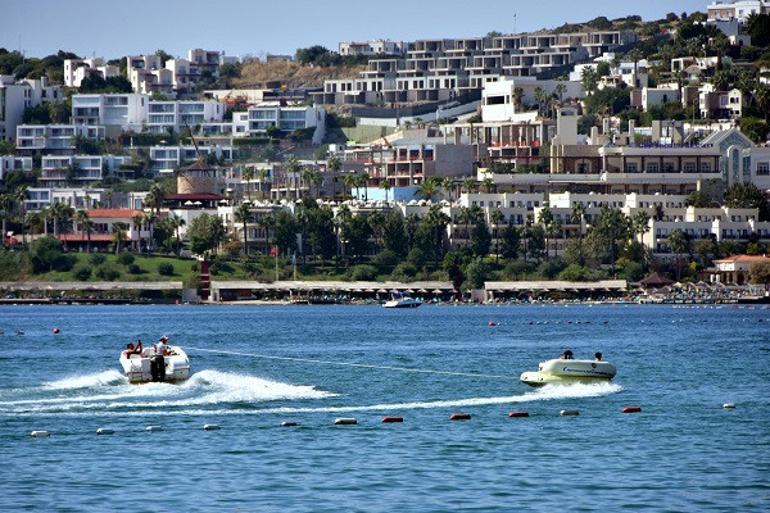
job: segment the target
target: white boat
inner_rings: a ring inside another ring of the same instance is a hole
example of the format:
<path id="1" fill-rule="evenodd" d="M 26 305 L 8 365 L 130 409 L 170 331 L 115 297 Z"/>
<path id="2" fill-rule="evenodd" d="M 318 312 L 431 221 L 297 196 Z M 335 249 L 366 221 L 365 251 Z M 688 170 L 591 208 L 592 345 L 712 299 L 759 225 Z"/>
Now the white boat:
<path id="1" fill-rule="evenodd" d="M 538 371 L 523 372 L 520 378 L 523 383 L 535 387 L 543 386 L 547 384 L 567 384 L 579 382 L 584 383 L 606 382 L 612 380 L 616 374 L 616 367 L 611 363 L 604 361 L 565 359 L 552 359 L 539 364 Z"/>
<path id="2" fill-rule="evenodd" d="M 416 299 L 406 296 L 401 297 L 396 297 L 384 303 L 383 306 L 385 308 L 416 308 L 420 306 L 422 302 Z"/>
<path id="3" fill-rule="evenodd" d="M 176 383 L 184 381 L 190 377 L 191 371 L 189 359 L 187 355 L 181 347 L 169 345 L 168 348 L 168 355 L 164 356 L 165 370 L 165 375 L 162 380 L 154 380 L 151 369 L 151 361 L 154 351 L 152 347 L 144 348 L 141 354 L 133 354 L 128 356 L 125 351 L 121 352 L 119 361 L 126 377 L 131 384 L 147 383 L 155 381 L 161 381 L 171 383 Z"/>

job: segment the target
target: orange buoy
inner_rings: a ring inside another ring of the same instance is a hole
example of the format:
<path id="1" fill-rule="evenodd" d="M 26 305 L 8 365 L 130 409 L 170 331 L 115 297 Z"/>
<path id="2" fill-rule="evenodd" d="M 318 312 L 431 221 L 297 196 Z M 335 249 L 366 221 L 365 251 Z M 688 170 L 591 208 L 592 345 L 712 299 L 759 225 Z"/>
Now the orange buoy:
<path id="1" fill-rule="evenodd" d="M 529 413 L 525 411 L 513 411 L 508 414 L 509 417 L 514 418 L 525 417 L 529 417 Z"/>
<path id="2" fill-rule="evenodd" d="M 382 423 L 403 423 L 404 421 L 403 417 L 397 416 L 384 416 L 382 419 Z"/>
<path id="3" fill-rule="evenodd" d="M 467 413 L 454 413 L 449 416 L 449 420 L 455 421 L 462 420 L 471 420 L 471 415 Z"/>
<path id="4" fill-rule="evenodd" d="M 54 327 L 52 331 L 54 334 L 58 334 L 60 333 L 60 329 L 58 327 Z"/>
<path id="5" fill-rule="evenodd" d="M 622 409 L 622 413 L 638 413 L 642 411 L 640 406 L 626 406 Z"/>

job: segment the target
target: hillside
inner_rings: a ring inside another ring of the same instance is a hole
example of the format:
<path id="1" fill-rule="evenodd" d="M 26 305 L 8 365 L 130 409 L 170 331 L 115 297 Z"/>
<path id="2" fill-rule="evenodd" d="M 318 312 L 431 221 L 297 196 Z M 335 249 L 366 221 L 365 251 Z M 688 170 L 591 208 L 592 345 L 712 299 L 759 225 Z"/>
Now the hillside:
<path id="1" fill-rule="evenodd" d="M 234 86 L 240 88 L 259 87 L 268 82 L 278 82 L 285 84 L 288 88 L 317 87 L 323 86 L 324 80 L 355 78 L 357 74 L 365 69 L 364 65 L 350 66 L 317 66 L 303 65 L 296 62 L 250 62 L 243 65 L 239 78 L 233 79 Z"/>

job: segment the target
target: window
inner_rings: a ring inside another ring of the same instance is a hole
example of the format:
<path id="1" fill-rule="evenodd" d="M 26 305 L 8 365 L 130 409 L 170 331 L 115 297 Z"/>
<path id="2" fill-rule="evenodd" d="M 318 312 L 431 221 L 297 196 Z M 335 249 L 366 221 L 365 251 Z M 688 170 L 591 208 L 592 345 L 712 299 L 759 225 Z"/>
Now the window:
<path id="1" fill-rule="evenodd" d="M 759 162 L 757 165 L 757 175 L 770 175 L 770 161 L 767 161 L 763 162 Z"/>
<path id="2" fill-rule="evenodd" d="M 626 173 L 636 173 L 638 172 L 638 168 L 637 163 L 633 162 L 629 162 L 631 163 L 626 163 L 625 170 Z"/>
<path id="3" fill-rule="evenodd" d="M 684 165 L 684 172 L 688 173 L 692 173 L 697 172 L 697 167 L 696 163 L 692 162 L 685 162 Z"/>
<path id="4" fill-rule="evenodd" d="M 649 162 L 651 163 L 647 163 L 646 170 L 649 173 L 655 173 L 659 172 L 659 164 L 655 162 Z"/>

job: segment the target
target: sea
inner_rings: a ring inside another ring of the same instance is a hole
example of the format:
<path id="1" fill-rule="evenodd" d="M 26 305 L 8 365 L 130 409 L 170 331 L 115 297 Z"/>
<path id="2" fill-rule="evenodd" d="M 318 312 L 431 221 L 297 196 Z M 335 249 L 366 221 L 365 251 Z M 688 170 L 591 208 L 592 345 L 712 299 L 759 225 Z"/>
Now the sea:
<path id="1" fill-rule="evenodd" d="M 412 310 L 386 310 L 376 306 L 277 306 L 112 305 L 106 306 L 0 306 L 0 511 L 67 512 L 465 512 L 560 511 L 770 512 L 770 308 L 758 306 L 549 305 L 545 306 L 425 306 Z M 118 354 L 131 340 L 151 343 L 164 334 L 187 350 L 195 373 L 183 384 L 129 385 L 120 372 Z M 519 381 L 519 375 L 571 348 L 577 358 L 591 358 L 597 350 L 619 370 L 613 383 L 530 388 Z M 382 423 L 382 416 L 403 416 L 403 423 Z M 356 425 L 334 425 L 340 417 L 357 419 Z M 470 420 L 450 421 L 453 413 L 470 413 Z M 625 406 L 640 406 L 641 413 L 621 413 Z M 32 430 L 48 430 L 49 437 L 30 437 Z M 511 411 L 527 411 L 530 417 L 509 418 Z M 578 416 L 560 416 L 563 409 L 579 410 Z M 96 435 L 98 428 L 112 430 L 112 435 Z M 221 429 L 204 431 L 204 424 L 215 424 Z"/>

